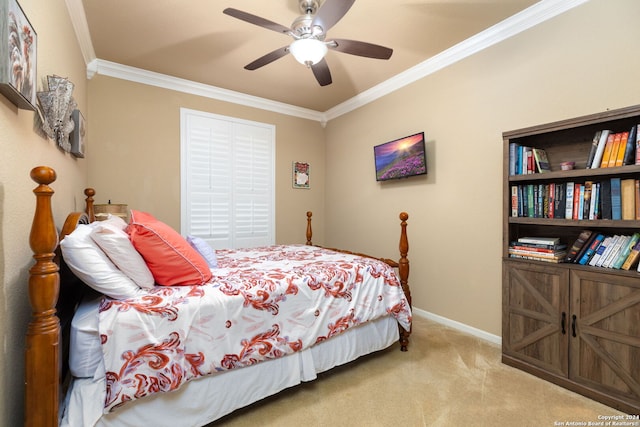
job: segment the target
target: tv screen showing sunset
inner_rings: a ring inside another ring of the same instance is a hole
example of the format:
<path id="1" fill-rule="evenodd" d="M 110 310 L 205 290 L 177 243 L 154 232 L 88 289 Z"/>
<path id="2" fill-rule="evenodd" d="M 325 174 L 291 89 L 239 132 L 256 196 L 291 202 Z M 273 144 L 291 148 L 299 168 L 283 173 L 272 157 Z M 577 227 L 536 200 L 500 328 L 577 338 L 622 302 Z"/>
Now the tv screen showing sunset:
<path id="1" fill-rule="evenodd" d="M 424 132 L 413 135 L 383 144 L 374 147 L 374 152 L 376 172 L 376 179 L 380 181 L 417 175 L 421 175 L 427 173 L 425 151 Z"/>

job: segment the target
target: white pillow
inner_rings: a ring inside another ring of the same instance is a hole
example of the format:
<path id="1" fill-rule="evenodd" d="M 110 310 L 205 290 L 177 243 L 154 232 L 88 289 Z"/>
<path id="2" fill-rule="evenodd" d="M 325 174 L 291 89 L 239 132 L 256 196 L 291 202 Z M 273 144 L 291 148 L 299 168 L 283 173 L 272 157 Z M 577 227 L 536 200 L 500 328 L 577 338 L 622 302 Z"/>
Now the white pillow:
<path id="1" fill-rule="evenodd" d="M 217 258 L 215 252 L 211 246 L 203 239 L 199 237 L 190 235 L 186 237 L 187 242 L 205 259 L 207 263 L 210 268 L 217 268 Z"/>
<path id="2" fill-rule="evenodd" d="M 90 234 L 90 236 L 116 266 L 140 287 L 148 289 L 153 288 L 155 282 L 152 274 L 143 258 L 135 248 L 129 239 L 128 234 L 116 223 L 106 220 L 101 222 L 97 222 Z M 126 223 L 120 218 L 114 216 L 122 221 L 122 223 L 126 228 Z"/>
<path id="3" fill-rule="evenodd" d="M 124 231 L 128 224 L 120 217 L 111 214 L 107 214 L 107 219 L 98 222 L 94 225 L 96 226 L 101 225 L 105 225 L 106 224 L 117 228 Z"/>
<path id="4" fill-rule="evenodd" d="M 93 240 L 90 235 L 98 221 L 91 224 L 79 224 L 75 230 L 64 238 L 60 243 L 61 251 L 65 261 L 73 273 L 86 284 L 97 291 L 114 299 L 124 299 L 146 294 L 143 290 L 112 263 L 107 256 Z"/>

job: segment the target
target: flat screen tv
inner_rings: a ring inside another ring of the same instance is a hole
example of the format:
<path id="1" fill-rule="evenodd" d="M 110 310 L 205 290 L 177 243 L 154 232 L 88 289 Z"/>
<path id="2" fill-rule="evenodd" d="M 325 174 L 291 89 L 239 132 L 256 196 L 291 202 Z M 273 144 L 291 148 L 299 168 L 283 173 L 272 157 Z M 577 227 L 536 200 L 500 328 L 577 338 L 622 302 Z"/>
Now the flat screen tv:
<path id="1" fill-rule="evenodd" d="M 410 177 L 410 176 L 423 175 L 427 173 L 426 154 L 425 145 L 424 132 L 420 132 L 415 134 L 381 144 L 374 147 L 374 154 L 376 174 L 376 181 L 382 181 Z"/>

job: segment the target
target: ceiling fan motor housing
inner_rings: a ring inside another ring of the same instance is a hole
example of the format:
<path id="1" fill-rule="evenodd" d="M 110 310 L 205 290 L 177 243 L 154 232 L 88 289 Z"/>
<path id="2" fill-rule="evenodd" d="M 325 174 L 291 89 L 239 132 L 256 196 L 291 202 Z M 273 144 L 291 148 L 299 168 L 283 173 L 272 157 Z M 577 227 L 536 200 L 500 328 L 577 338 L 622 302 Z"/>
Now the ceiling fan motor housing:
<path id="1" fill-rule="evenodd" d="M 300 9 L 305 14 L 296 18 L 291 25 L 291 31 L 293 36 L 298 39 L 303 38 L 316 38 L 323 41 L 325 37 L 323 28 L 317 26 L 312 26 L 313 18 L 318 6 L 318 2 L 315 0 L 300 0 Z"/>

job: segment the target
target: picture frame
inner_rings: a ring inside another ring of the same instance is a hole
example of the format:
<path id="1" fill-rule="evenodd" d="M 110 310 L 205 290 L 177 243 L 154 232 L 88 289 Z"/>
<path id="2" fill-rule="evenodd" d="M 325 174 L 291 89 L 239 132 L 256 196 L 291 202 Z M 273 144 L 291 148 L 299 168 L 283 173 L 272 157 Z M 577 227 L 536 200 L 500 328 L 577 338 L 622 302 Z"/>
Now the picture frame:
<path id="1" fill-rule="evenodd" d="M 16 0 L 0 0 L 0 92 L 10 101 L 20 109 L 35 110 L 37 103 L 36 99 L 37 85 L 37 34 L 21 7 Z"/>
<path id="2" fill-rule="evenodd" d="M 310 166 L 307 162 L 302 162 L 294 161 L 292 169 L 293 169 L 293 188 L 300 189 L 310 189 Z"/>
<path id="3" fill-rule="evenodd" d="M 70 141 L 70 153 L 76 157 L 84 158 L 85 154 L 86 140 L 86 123 L 83 115 L 80 110 L 76 109 L 72 113 L 72 119 L 74 123 L 74 129 L 71 133 L 69 137 Z"/>

